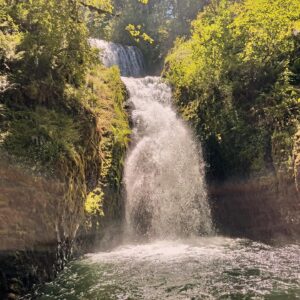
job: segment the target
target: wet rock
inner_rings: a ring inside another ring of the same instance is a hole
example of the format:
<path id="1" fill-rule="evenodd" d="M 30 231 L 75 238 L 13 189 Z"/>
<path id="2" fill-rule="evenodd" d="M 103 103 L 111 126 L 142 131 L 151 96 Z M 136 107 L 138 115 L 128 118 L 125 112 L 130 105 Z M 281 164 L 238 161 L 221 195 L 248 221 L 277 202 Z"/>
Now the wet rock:
<path id="1" fill-rule="evenodd" d="M 22 282 L 20 282 L 22 281 L 16 278 L 13 278 L 9 280 L 8 288 L 7 290 L 12 293 L 15 294 L 19 295 L 22 294 L 23 290 L 24 290 L 24 286 Z"/>
<path id="2" fill-rule="evenodd" d="M 270 175 L 269 177 L 263 178 L 250 179 L 242 181 L 229 181 L 221 183 L 209 185 L 209 192 L 214 215 L 214 219 L 218 227 L 223 234 L 232 235 L 270 242 L 275 242 L 296 241 L 300 239 L 300 196 L 293 179 L 288 179 L 287 176 L 279 179 Z"/>
<path id="3" fill-rule="evenodd" d="M 9 293 L 7 296 L 7 300 L 16 300 L 20 298 L 15 294 L 13 293 Z"/>

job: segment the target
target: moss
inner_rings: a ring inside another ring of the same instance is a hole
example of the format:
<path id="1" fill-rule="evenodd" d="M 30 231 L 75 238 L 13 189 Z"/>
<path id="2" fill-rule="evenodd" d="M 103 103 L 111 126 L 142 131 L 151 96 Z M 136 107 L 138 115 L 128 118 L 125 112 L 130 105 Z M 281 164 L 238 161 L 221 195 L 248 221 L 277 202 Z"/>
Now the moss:
<path id="1" fill-rule="evenodd" d="M 9 129 L 3 145 L 6 150 L 10 153 L 25 160 L 29 163 L 38 164 L 45 170 L 53 169 L 61 156 L 68 156 L 75 159 L 76 155 L 76 145 L 80 139 L 80 133 L 74 119 L 62 112 L 59 112 L 53 109 L 49 109 L 38 105 L 34 110 L 27 109 L 16 111 L 10 111 L 10 118 Z"/>
<path id="2" fill-rule="evenodd" d="M 279 172 L 283 172 L 286 174 L 292 175 L 293 165 L 293 160 L 292 156 L 293 148 L 293 139 L 289 133 L 284 131 L 282 132 L 274 132 L 272 136 L 272 157 L 277 173 Z"/>
<path id="3" fill-rule="evenodd" d="M 96 188 L 96 189 L 89 193 L 86 200 L 85 205 L 85 210 L 87 214 L 91 215 L 98 214 L 103 216 L 103 211 L 102 207 L 103 203 L 103 197 L 104 195 L 101 189 L 100 188 Z"/>
<path id="4" fill-rule="evenodd" d="M 97 117 L 97 125 L 101 134 L 101 140 L 99 144 L 99 148 L 101 160 L 101 171 L 98 183 L 98 187 L 103 195 L 102 201 L 103 209 L 97 213 L 102 218 L 105 213 L 106 220 L 120 215 L 121 184 L 126 151 L 129 141 L 129 136 L 131 132 L 129 125 L 128 116 L 124 108 L 124 102 L 127 96 L 125 87 L 120 78 L 119 70 L 115 67 L 108 69 L 98 66 L 89 73 L 87 84 L 90 91 L 96 96 L 87 104 Z M 98 226 L 100 224 L 97 220 Z"/>
<path id="5" fill-rule="evenodd" d="M 6 120 L 5 125 L 1 129 L 1 142 L 0 147 L 12 156 L 26 168 L 33 170 L 42 176 L 58 178 L 64 185 L 64 197 L 58 201 L 57 210 L 60 219 L 57 230 L 65 234 L 67 227 L 72 239 L 76 232 L 79 224 L 87 224 L 87 230 L 94 230 L 93 235 L 97 232 L 105 212 L 112 211 L 114 213 L 107 213 L 105 218 L 110 218 L 114 214 L 118 214 L 119 205 L 114 204 L 120 202 L 122 173 L 125 154 L 129 140 L 130 129 L 127 114 L 123 106 L 126 98 L 126 90 L 122 82 L 117 68 L 108 69 L 98 64 L 87 75 L 86 84 L 76 88 L 70 85 L 66 85 L 61 96 L 47 103 L 30 106 L 26 105 L 28 92 L 18 94 L 18 106 L 14 105 L 11 99 L 6 99 L 7 105 L 1 106 L 0 117 Z M 90 224 L 95 221 L 96 227 Z M 87 222 L 83 222 L 86 217 Z"/>

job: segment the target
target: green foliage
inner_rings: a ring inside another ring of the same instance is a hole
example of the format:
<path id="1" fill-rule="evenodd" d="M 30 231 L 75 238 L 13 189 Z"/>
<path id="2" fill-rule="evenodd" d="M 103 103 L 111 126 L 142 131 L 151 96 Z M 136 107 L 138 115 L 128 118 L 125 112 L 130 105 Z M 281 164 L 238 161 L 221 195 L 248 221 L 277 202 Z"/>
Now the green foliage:
<path id="1" fill-rule="evenodd" d="M 112 0 L 84 0 L 86 1 L 81 1 L 78 3 L 85 3 L 83 4 L 88 5 L 102 10 L 107 12 L 108 13 L 112 13 L 113 9 L 113 7 L 111 1 Z"/>
<path id="2" fill-rule="evenodd" d="M 18 27 L 15 23 L 13 19 L 9 16 L 7 12 L 8 9 L 3 0 L 0 3 L 0 94 L 7 90 L 11 86 L 8 80 L 7 73 L 9 69 L 9 64 L 13 61 L 17 60 L 20 57 L 16 50 L 17 45 L 19 45 L 22 39 L 22 34 L 18 31 Z"/>
<path id="3" fill-rule="evenodd" d="M 120 13 L 117 18 L 112 18 L 108 23 L 106 29 L 107 39 L 124 44 L 137 45 L 143 52 L 149 65 L 149 69 L 153 69 L 159 66 L 162 62 L 167 52 L 172 46 L 173 42 L 177 36 L 181 36 L 189 34 L 190 23 L 196 16 L 199 10 L 204 6 L 205 0 L 153 0 L 149 1 L 127 0 L 112 0 L 116 11 Z M 97 38 L 97 32 L 93 31 L 93 33 Z"/>
<path id="4" fill-rule="evenodd" d="M 98 55 L 90 46 L 88 42 L 89 32 L 87 27 L 86 20 L 91 18 L 91 14 L 99 14 L 105 12 L 112 13 L 112 6 L 110 0 L 83 0 L 54 0 L 18 1 L 2 0 L 0 4 L 0 58 L 1 70 L 5 70 L 5 76 L 13 83 L 22 86 L 25 92 L 30 91 L 26 96 L 36 101 L 36 95 L 29 94 L 32 89 L 48 89 L 52 91 L 51 95 L 39 100 L 44 101 L 52 101 L 57 93 L 61 93 L 65 84 L 70 84 L 77 87 L 84 84 L 86 74 L 90 67 L 98 61 Z"/>
<path id="5" fill-rule="evenodd" d="M 229 176 L 240 176 L 263 172 L 270 168 L 286 165 L 279 160 L 290 162 L 292 148 L 290 144 L 298 123 L 300 114 L 299 67 L 300 41 L 298 29 L 300 17 L 300 2 L 296 0 L 281 1 L 277 0 L 233 1 L 222 0 L 211 2 L 193 23 L 192 37 L 188 40 L 178 40 L 166 59 L 165 75 L 174 86 L 177 103 L 184 117 L 193 123 L 199 136 L 204 143 L 205 150 L 210 167 L 211 175 L 215 178 L 223 178 Z M 278 155 L 278 151 L 284 153 L 286 155 Z"/>
<path id="6" fill-rule="evenodd" d="M 125 155 L 125 153 L 129 143 L 129 136 L 131 132 L 128 121 L 128 116 L 123 106 L 126 92 L 123 84 L 121 83 L 119 71 L 116 67 L 106 70 L 102 67 L 96 67 L 90 74 L 88 78 L 88 85 L 93 91 L 97 95 L 92 106 L 96 114 L 99 118 L 98 126 L 100 127 L 102 135 L 102 139 L 100 143 L 100 147 L 102 159 L 101 182 L 105 185 L 111 185 L 112 189 L 119 190 L 122 176 L 122 171 Z"/>
<path id="7" fill-rule="evenodd" d="M 18 157 L 29 160 L 32 163 L 41 163 L 45 169 L 52 167 L 59 159 L 61 155 L 69 156 L 73 156 L 75 151 L 75 145 L 79 140 L 80 138 L 78 130 L 72 117 L 68 116 L 64 113 L 38 106 L 34 111 L 30 110 L 25 110 L 12 112 L 9 133 L 4 142 L 4 147 L 12 154 Z"/>
<path id="8" fill-rule="evenodd" d="M 103 215 L 111 217 L 116 206 L 121 196 L 121 190 L 122 174 L 126 151 L 129 141 L 129 137 L 131 133 L 128 120 L 128 116 L 124 108 L 124 101 L 126 98 L 126 91 L 124 86 L 120 79 L 119 69 L 115 67 L 107 69 L 101 66 L 96 66 L 88 73 L 86 86 L 81 94 L 80 99 L 86 99 L 82 101 L 86 107 L 94 113 L 97 119 L 96 126 L 101 135 L 101 139 L 97 141 L 98 150 L 101 161 L 101 166 L 98 183 L 96 191 L 92 191 L 88 196 L 85 208 L 86 212 L 92 215 L 91 221 L 95 230 L 101 225 L 95 216 L 103 217 Z"/>
<path id="9" fill-rule="evenodd" d="M 136 25 L 130 24 L 128 25 L 127 25 L 125 29 L 129 32 L 136 42 L 140 42 L 141 38 L 144 42 L 145 41 L 151 44 L 155 41 L 149 36 L 149 35 L 144 32 L 142 34 L 141 30 L 142 26 L 140 25 L 134 26 Z"/>
<path id="10" fill-rule="evenodd" d="M 65 88 L 63 96 L 59 101 L 56 108 L 51 108 L 39 105 L 34 108 L 20 107 L 16 109 L 1 109 L 1 118 L 8 118 L 8 124 L 5 128 L 1 128 L 1 148 L 7 151 L 23 164 L 31 167 L 35 170 L 49 176 L 55 176 L 66 182 L 67 188 L 66 198 L 71 208 L 75 201 L 81 201 L 85 199 L 85 211 L 87 215 L 93 216 L 92 221 L 103 216 L 103 203 L 115 194 L 119 198 L 122 175 L 122 170 L 126 151 L 129 141 L 130 130 L 128 122 L 128 117 L 123 107 L 126 91 L 121 81 L 119 71 L 116 67 L 108 69 L 98 65 L 88 72 L 85 85 L 77 89 L 68 84 Z M 90 180 L 94 182 L 93 186 L 88 185 Z M 112 190 L 107 196 L 107 189 Z"/>
<path id="11" fill-rule="evenodd" d="M 69 83 L 76 85 L 82 84 L 84 80 L 86 72 L 95 59 L 87 40 L 88 32 L 86 27 L 81 18 L 79 10 L 76 10 L 76 6 L 69 1 L 51 1 L 40 0 L 32 2 L 22 2 L 12 7 L 12 14 L 15 14 L 24 29 L 24 37 L 18 49 L 26 54 L 20 64 L 18 72 L 18 82 L 27 84 L 29 80 L 42 80 L 50 82 L 60 82 L 60 84 Z"/>
<path id="12" fill-rule="evenodd" d="M 101 189 L 99 187 L 88 194 L 85 204 L 85 211 L 90 215 L 95 215 L 99 214 L 103 216 L 103 211 L 102 207 L 103 203 L 103 197 L 104 195 Z"/>
<path id="13" fill-rule="evenodd" d="M 54 176 L 64 184 L 65 190 L 64 199 L 58 199 L 62 206 L 71 213 L 75 211 L 84 211 L 84 203 L 87 199 L 86 213 L 102 217 L 102 201 L 107 196 L 104 192 L 104 186 L 116 187 L 116 194 L 121 183 L 122 163 L 130 133 L 127 116 L 123 106 L 126 93 L 117 68 L 107 69 L 100 64 L 97 52 L 88 44 L 89 30 L 86 22 L 97 14 L 99 23 L 103 21 L 102 15 L 111 14 L 113 9 L 110 0 L 28 0 L 22 1 L 0 0 L 0 148 L 10 154 L 20 163 L 45 176 Z"/>

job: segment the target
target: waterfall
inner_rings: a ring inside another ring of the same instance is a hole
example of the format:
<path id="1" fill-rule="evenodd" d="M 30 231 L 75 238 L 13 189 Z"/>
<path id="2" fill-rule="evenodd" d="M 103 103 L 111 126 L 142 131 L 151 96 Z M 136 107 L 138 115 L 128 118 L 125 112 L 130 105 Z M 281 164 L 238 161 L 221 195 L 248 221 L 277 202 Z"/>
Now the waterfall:
<path id="1" fill-rule="evenodd" d="M 130 93 L 130 101 L 133 107 L 132 118 L 134 126 L 133 131 L 133 146 L 125 163 L 125 182 L 127 195 L 126 210 L 126 218 L 130 229 L 136 233 L 144 235 L 164 237 L 185 236 L 210 233 L 212 229 L 211 219 L 204 178 L 204 164 L 200 147 L 194 140 L 191 132 L 178 116 L 172 107 L 171 89 L 157 77 L 147 77 L 142 79 L 130 78 L 122 78 Z"/>
<path id="2" fill-rule="evenodd" d="M 143 56 L 141 52 L 137 47 L 133 46 L 125 46 L 118 44 L 97 39 L 90 39 L 90 44 L 96 48 L 100 49 L 100 53 L 101 59 L 104 65 L 108 67 L 115 65 L 119 66 L 120 70 L 122 76 L 126 76 L 139 77 L 143 76 L 145 72 Z"/>
<path id="3" fill-rule="evenodd" d="M 204 163 L 200 146 L 195 140 L 191 131 L 187 126 L 177 115 L 172 105 L 172 96 L 170 87 L 158 77 L 135 78 L 131 77 L 122 77 L 130 95 L 129 101 L 132 108 L 131 115 L 133 123 L 132 146 L 125 163 L 124 179 L 126 191 L 126 219 L 129 232 L 135 235 L 151 237 L 172 237 L 208 234 L 212 232 L 212 225 L 210 209 L 208 203 L 204 175 Z M 143 58 L 137 48 L 123 46 L 93 39 L 93 44 L 103 49 L 102 57 L 104 64 L 108 66 L 116 64 L 120 67 L 123 76 L 140 76 L 144 73 L 143 64 Z"/>

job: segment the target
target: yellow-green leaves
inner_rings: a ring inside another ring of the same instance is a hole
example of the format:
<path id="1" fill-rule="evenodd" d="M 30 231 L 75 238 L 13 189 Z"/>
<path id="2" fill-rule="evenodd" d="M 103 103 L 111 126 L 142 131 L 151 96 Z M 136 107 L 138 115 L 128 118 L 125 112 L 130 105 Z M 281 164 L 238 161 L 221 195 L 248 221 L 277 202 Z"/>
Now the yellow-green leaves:
<path id="1" fill-rule="evenodd" d="M 300 121 L 300 108 L 298 100 L 300 96 L 300 65 L 299 60 L 300 38 L 300 0 L 247 0 L 243 1 L 213 0 L 209 4 L 193 23 L 192 37 L 186 41 L 178 41 L 166 60 L 165 75 L 175 87 L 175 94 L 179 108 L 186 120 L 192 121 L 208 152 L 211 156 L 209 163 L 220 177 L 232 175 L 243 175 L 262 170 L 265 166 L 269 167 L 265 159 L 278 163 L 279 159 L 285 160 L 285 156 L 271 157 L 270 152 L 277 148 L 284 152 L 291 152 L 288 143 Z M 274 131 L 287 138 L 281 143 L 275 141 L 270 145 Z"/>
<path id="2" fill-rule="evenodd" d="M 269 61 L 275 55 L 280 55 L 280 53 L 288 51 L 293 48 L 292 34 L 292 30 L 298 20 L 300 20 L 300 1 L 294 0 L 281 1 L 279 0 L 258 0 L 254 1 L 247 0 L 243 4 L 237 5 L 231 7 L 232 12 L 237 14 L 230 26 L 233 38 L 236 40 L 240 40 L 243 44 L 240 46 L 244 49 L 240 52 L 240 58 L 245 61 L 251 61 L 254 63 L 261 63 Z"/>
<path id="3" fill-rule="evenodd" d="M 136 25 L 130 24 L 126 26 L 126 31 L 128 31 L 135 40 L 136 42 L 140 42 L 140 40 L 142 40 L 151 44 L 155 41 L 147 34 L 148 33 L 142 32 L 142 25 Z"/>
<path id="4" fill-rule="evenodd" d="M 298 21 L 294 22 L 292 30 L 293 30 L 293 34 L 296 36 L 300 34 L 300 20 L 296 20 Z"/>
<path id="5" fill-rule="evenodd" d="M 81 0 L 80 3 L 83 3 L 89 6 L 91 6 L 100 9 L 104 12 L 105 10 L 108 13 L 112 13 L 113 9 L 113 6 L 111 0 Z"/>
<path id="6" fill-rule="evenodd" d="M 218 83 L 222 72 L 232 64 L 245 63 L 257 64 L 258 66 L 262 64 L 270 63 L 279 56 L 286 55 L 294 50 L 293 29 L 295 34 L 300 26 L 300 1 L 296 0 L 288 0 L 283 2 L 279 0 L 247 0 L 243 2 L 233 3 L 231 1 L 223 0 L 217 5 L 213 4 L 205 9 L 193 23 L 193 35 L 191 41 L 176 46 L 177 51 L 173 51 L 169 57 L 168 62 L 172 60 L 170 71 L 176 69 L 179 63 L 180 70 L 185 69 L 184 76 L 190 78 L 186 80 L 191 82 L 191 74 L 193 71 L 195 80 L 199 81 L 203 78 L 209 79 L 208 82 L 214 81 Z M 185 52 L 187 57 L 182 57 Z M 187 49 L 193 49 L 189 52 Z"/>
<path id="7" fill-rule="evenodd" d="M 100 188 L 98 188 L 89 193 L 85 202 L 85 211 L 90 215 L 97 215 L 104 216 L 103 210 L 102 207 L 103 198 L 104 194 Z"/>

